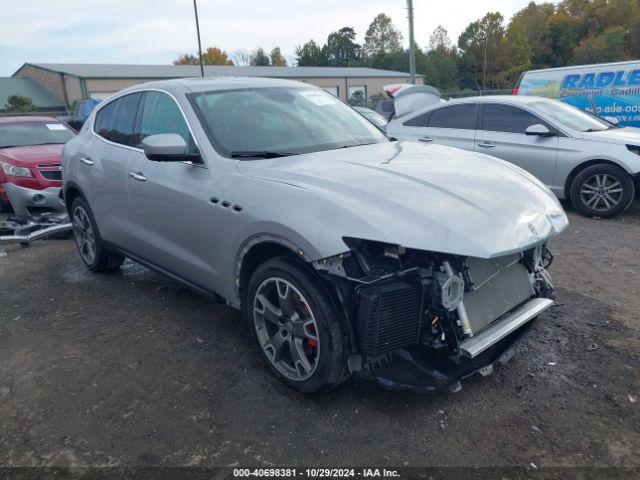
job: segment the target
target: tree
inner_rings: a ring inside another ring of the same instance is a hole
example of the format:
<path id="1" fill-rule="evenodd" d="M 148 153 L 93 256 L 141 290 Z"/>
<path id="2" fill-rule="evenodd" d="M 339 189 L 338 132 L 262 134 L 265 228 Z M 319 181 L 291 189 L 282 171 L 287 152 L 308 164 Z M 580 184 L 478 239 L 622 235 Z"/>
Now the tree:
<path id="1" fill-rule="evenodd" d="M 174 65 L 198 65 L 199 63 L 197 56 L 187 53 L 183 54 L 182 54 L 175 60 L 173 62 Z"/>
<path id="2" fill-rule="evenodd" d="M 392 22 L 391 18 L 383 13 L 379 13 L 374 19 L 370 25 L 365 35 L 365 42 L 362 48 L 363 55 L 368 56 L 372 56 L 402 51 L 402 35 Z"/>
<path id="3" fill-rule="evenodd" d="M 259 47 L 251 54 L 250 65 L 253 66 L 270 66 L 270 60 L 263 48 Z"/>
<path id="4" fill-rule="evenodd" d="M 31 112 L 36 110 L 36 106 L 34 105 L 33 100 L 29 97 L 17 95 L 12 95 L 7 98 L 5 108 L 6 112 L 11 113 L 26 113 Z"/>
<path id="5" fill-rule="evenodd" d="M 514 85 L 521 73 L 527 70 L 531 67 L 531 63 L 532 51 L 522 27 L 517 23 L 511 23 L 508 28 L 504 40 L 503 51 L 505 55 L 505 67 L 501 76 L 503 86 L 508 85 Z"/>
<path id="6" fill-rule="evenodd" d="M 283 55 L 282 55 L 280 47 L 276 47 L 271 50 L 270 58 L 271 56 L 271 65 L 281 67 L 285 67 L 287 66 L 287 62 Z"/>
<path id="7" fill-rule="evenodd" d="M 296 66 L 326 66 L 328 63 L 322 48 L 313 40 L 310 40 L 302 46 L 297 46 L 295 50 L 296 60 Z"/>
<path id="8" fill-rule="evenodd" d="M 240 66 L 247 66 L 250 64 L 252 57 L 252 53 L 243 49 L 239 49 L 232 52 L 231 57 L 235 65 Z"/>
<path id="9" fill-rule="evenodd" d="M 430 37 L 428 47 L 428 51 L 437 50 L 447 50 L 451 49 L 451 41 L 448 35 L 448 31 L 442 26 L 438 25 Z"/>
<path id="10" fill-rule="evenodd" d="M 487 13 L 482 19 L 471 23 L 460 36 L 458 42 L 462 55 L 467 57 L 467 64 L 473 64 L 475 73 L 476 83 L 485 88 L 500 88 L 499 75 L 503 65 L 504 56 L 501 49 L 504 35 L 503 18 L 499 12 Z"/>
<path id="11" fill-rule="evenodd" d="M 343 27 L 339 31 L 333 32 L 328 36 L 326 45 L 323 47 L 323 51 L 329 65 L 337 67 L 345 67 L 355 62 L 360 58 L 361 46 L 355 42 L 356 34 L 354 29 L 350 27 Z"/>
<path id="12" fill-rule="evenodd" d="M 426 55 L 419 71 L 424 73 L 426 83 L 436 87 L 445 92 L 459 89 L 458 70 L 457 65 L 458 61 L 458 57 L 456 49 L 452 47 L 447 31 L 443 26 L 438 26 L 431 35 Z M 416 63 L 420 66 L 420 61 Z"/>
<path id="13" fill-rule="evenodd" d="M 620 26 L 614 26 L 608 28 L 601 34 L 596 37 L 590 37 L 581 41 L 574 51 L 574 61 L 578 63 L 597 63 L 614 61 L 623 58 L 628 57 L 628 50 L 626 40 L 626 32 L 624 28 Z"/>
<path id="14" fill-rule="evenodd" d="M 216 47 L 210 47 L 202 54 L 203 63 L 207 65 L 234 65 L 234 63 L 229 59 L 228 54 L 224 51 Z"/>

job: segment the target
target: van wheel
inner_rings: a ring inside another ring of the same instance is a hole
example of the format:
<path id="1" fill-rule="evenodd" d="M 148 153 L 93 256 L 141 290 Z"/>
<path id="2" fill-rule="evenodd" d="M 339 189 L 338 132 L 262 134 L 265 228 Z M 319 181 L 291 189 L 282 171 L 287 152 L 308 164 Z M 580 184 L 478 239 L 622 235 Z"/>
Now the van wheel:
<path id="1" fill-rule="evenodd" d="M 612 218 L 626 211 L 632 203 L 635 196 L 635 186 L 632 178 L 622 168 L 609 164 L 597 164 L 586 168 L 579 173 L 572 182 L 570 189 L 570 198 L 573 205 L 580 214 L 590 217 Z"/>
<path id="2" fill-rule="evenodd" d="M 71 211 L 71 217 L 76 243 L 81 259 L 90 270 L 96 272 L 104 272 L 116 269 L 123 263 L 125 257 L 107 250 L 100 236 L 94 219 L 91 211 L 86 201 L 83 198 L 79 197 L 73 201 Z"/>
<path id="3" fill-rule="evenodd" d="M 246 309 L 249 328 L 263 358 L 274 375 L 284 384 L 303 393 L 310 393 L 333 388 L 345 380 L 347 376 L 346 359 L 347 340 L 342 328 L 335 306 L 325 287 L 308 266 L 295 259 L 282 257 L 270 260 L 259 267 L 252 276 L 250 281 Z"/>

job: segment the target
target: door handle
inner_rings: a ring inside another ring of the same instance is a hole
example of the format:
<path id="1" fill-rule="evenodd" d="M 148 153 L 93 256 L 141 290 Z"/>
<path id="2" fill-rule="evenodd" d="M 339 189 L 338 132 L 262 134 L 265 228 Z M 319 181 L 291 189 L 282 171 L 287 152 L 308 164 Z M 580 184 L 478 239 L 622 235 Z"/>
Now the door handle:
<path id="1" fill-rule="evenodd" d="M 426 143 L 433 142 L 433 139 L 430 137 L 425 137 L 427 136 L 418 138 L 418 141 L 421 142 Z"/>
<path id="2" fill-rule="evenodd" d="M 80 161 L 85 165 L 89 166 L 93 166 L 94 164 L 94 162 L 88 157 L 83 157 L 80 157 Z"/>
<path id="3" fill-rule="evenodd" d="M 495 145 L 489 142 L 482 142 L 477 144 L 479 147 L 486 148 L 491 148 L 495 147 Z"/>
<path id="4" fill-rule="evenodd" d="M 146 178 L 142 173 L 138 172 L 131 172 L 130 171 L 129 176 L 137 181 L 142 182 L 146 181 L 147 180 Z"/>

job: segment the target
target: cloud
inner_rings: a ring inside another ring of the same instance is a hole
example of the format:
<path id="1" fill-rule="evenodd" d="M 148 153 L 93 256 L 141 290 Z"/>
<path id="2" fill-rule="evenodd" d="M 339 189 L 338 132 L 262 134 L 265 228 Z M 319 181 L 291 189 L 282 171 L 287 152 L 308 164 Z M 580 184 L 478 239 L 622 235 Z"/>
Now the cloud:
<path id="1" fill-rule="evenodd" d="M 9 75 L 25 62 L 73 62 L 168 63 L 180 53 L 196 50 L 196 35 L 191 0 L 55 0 L 30 0 L 26 2 L 3 2 L 3 17 L 21 20 L 5 23 L 0 31 L 0 75 Z M 198 0 L 203 46 L 215 45 L 230 52 L 239 49 L 250 50 L 260 45 L 267 50 L 279 45 L 286 56 L 292 57 L 296 46 L 312 38 L 322 44 L 330 32 L 347 25 L 355 28 L 361 42 L 370 21 L 380 12 L 388 13 L 407 39 L 406 4 L 404 0 L 326 0 L 322 2 L 298 0 L 240 0 L 228 1 Z M 444 25 L 454 40 L 471 21 L 481 17 L 488 11 L 499 11 L 508 19 L 515 11 L 526 6 L 529 0 L 459 0 L 455 3 L 414 0 L 416 41 L 421 46 L 426 46 L 430 34 L 437 25 Z"/>

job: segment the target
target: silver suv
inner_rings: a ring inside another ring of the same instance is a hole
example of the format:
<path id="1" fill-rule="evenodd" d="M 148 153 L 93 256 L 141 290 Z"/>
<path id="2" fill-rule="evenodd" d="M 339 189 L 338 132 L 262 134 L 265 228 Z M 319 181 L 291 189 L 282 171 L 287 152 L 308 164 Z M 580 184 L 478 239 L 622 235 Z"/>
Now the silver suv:
<path id="1" fill-rule="evenodd" d="M 170 276 L 243 312 L 260 352 L 273 374 L 286 384 L 305 393 L 331 388 L 355 373 L 388 386 L 426 390 L 444 387 L 458 388 L 460 379 L 477 371 L 488 374 L 496 362 L 503 363 L 511 357 L 511 344 L 523 326 L 552 305 L 553 288 L 546 269 L 552 258 L 544 243 L 567 226 L 567 219 L 555 196 L 537 180 L 517 167 L 486 156 L 447 147 L 392 141 L 354 110 L 320 89 L 299 83 L 278 80 L 229 78 L 178 80 L 148 84 L 126 90 L 101 103 L 76 138 L 64 147 L 64 197 L 74 225 L 79 254 L 89 269 L 99 272 L 118 268 L 126 256 Z"/>
<path id="2" fill-rule="evenodd" d="M 387 128 L 389 134 L 399 139 L 437 143 L 488 154 L 508 161 L 525 169 L 542 181 L 561 199 L 568 199 L 582 215 L 609 218 L 624 212 L 631 204 L 635 196 L 636 182 L 640 173 L 640 130 L 632 127 L 622 128 L 559 101 L 537 97 L 517 96 L 487 96 L 470 98 L 432 105 L 392 121 Z"/>

